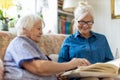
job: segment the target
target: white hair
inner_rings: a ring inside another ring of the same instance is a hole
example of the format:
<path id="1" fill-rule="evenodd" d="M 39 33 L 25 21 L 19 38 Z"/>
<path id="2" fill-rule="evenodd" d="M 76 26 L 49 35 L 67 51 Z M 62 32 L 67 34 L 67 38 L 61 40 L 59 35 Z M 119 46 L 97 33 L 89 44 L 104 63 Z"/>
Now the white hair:
<path id="1" fill-rule="evenodd" d="M 17 22 L 15 26 L 15 27 L 17 31 L 17 35 L 24 35 L 23 29 L 26 28 L 24 29 L 30 30 L 31 30 L 31 29 L 33 26 L 37 21 L 41 21 L 42 23 L 43 24 L 44 23 L 42 19 L 37 15 L 33 14 L 28 14 L 23 16 L 17 21 Z M 42 25 L 42 26 L 43 26 L 43 25 Z"/>
<path id="2" fill-rule="evenodd" d="M 89 14 L 93 17 L 94 17 L 93 13 L 93 9 L 91 5 L 90 5 L 86 2 L 79 2 L 79 4 L 74 11 L 74 14 L 75 20 L 80 20 L 86 16 L 88 14 Z"/>
<path id="3" fill-rule="evenodd" d="M 94 11 L 92 7 L 93 6 L 91 6 L 86 2 L 80 1 L 82 2 L 79 2 L 78 6 L 75 8 L 74 13 L 74 20 L 73 29 L 74 33 L 78 28 L 77 25 L 79 20 L 83 19 L 87 14 L 90 14 L 94 19 Z"/>

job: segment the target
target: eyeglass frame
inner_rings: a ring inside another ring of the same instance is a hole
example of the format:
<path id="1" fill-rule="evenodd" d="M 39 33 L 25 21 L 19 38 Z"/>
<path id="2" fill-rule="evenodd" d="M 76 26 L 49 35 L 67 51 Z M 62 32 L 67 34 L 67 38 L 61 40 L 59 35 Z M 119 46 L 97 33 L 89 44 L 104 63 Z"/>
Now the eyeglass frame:
<path id="1" fill-rule="evenodd" d="M 78 24 L 83 25 L 87 24 L 88 25 L 93 25 L 94 23 L 94 21 L 78 21 Z"/>

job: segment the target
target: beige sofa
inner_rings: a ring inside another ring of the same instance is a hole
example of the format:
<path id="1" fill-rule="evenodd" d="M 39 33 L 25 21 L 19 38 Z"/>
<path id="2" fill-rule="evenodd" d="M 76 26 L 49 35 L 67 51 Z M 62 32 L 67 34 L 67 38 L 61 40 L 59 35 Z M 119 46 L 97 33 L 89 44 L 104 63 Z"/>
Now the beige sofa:
<path id="1" fill-rule="evenodd" d="M 57 57 L 54 55 L 53 57 L 52 54 L 57 54 L 59 53 L 59 50 L 63 41 L 66 36 L 67 35 L 59 34 L 45 34 L 47 35 L 43 35 L 39 44 L 40 47 L 43 52 L 47 55 L 48 55 L 53 59 L 55 59 L 55 61 L 57 60 L 55 58 Z M 3 59 L 5 52 L 6 49 L 9 43 L 9 42 L 16 36 L 8 32 L 0 31 L 0 57 L 3 61 Z M 0 80 L 2 80 L 3 74 L 3 65 L 0 61 Z M 119 78 L 114 79 L 116 80 L 120 80 L 120 76 Z"/>

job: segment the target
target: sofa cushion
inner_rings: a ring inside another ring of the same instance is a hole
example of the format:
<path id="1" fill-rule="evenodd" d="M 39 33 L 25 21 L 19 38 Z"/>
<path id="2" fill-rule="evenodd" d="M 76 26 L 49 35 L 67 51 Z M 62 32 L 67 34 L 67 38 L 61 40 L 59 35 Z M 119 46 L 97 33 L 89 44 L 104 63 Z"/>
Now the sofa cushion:
<path id="1" fill-rule="evenodd" d="M 10 39 L 11 41 L 14 37 L 15 36 L 9 33 L 10 32 L 0 31 L 0 57 L 3 61 L 3 59 L 5 52 L 6 49 L 10 41 Z"/>
<path id="2" fill-rule="evenodd" d="M 58 62 L 58 54 L 50 54 L 49 57 L 52 61 Z"/>
<path id="3" fill-rule="evenodd" d="M 41 49 L 46 55 L 53 54 L 58 54 L 62 43 L 63 41 L 66 36 L 67 35 L 61 34 L 45 34 L 47 35 L 43 35 L 41 39 L 41 43 L 40 41 L 39 45 Z"/>

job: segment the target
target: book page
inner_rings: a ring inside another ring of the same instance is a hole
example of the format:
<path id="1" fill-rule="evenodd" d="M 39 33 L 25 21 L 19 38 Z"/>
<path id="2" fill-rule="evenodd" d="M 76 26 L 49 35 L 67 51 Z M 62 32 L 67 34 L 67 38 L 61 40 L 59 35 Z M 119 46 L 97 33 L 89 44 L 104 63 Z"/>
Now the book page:
<path id="1" fill-rule="evenodd" d="M 71 77 L 113 77 L 118 76 L 119 67 L 120 61 L 120 57 L 119 59 L 115 59 L 105 63 L 99 63 L 93 64 L 89 66 L 81 66 L 74 70 L 68 71 L 62 74 L 62 76 Z"/>
<path id="2" fill-rule="evenodd" d="M 62 74 L 61 76 L 68 77 L 68 78 L 77 77 L 96 77 L 100 78 L 107 77 L 114 77 L 118 76 L 118 75 L 110 73 L 106 73 L 94 72 L 87 72 L 83 71 L 77 72 L 74 70 L 70 71 L 68 71 Z"/>
<path id="3" fill-rule="evenodd" d="M 119 67 L 116 66 L 116 65 L 108 63 L 95 63 L 97 64 L 93 64 L 89 66 L 81 66 L 76 69 L 76 70 L 80 72 L 80 71 L 89 72 L 93 72 L 106 73 L 118 74 Z"/>
<path id="4" fill-rule="evenodd" d="M 113 64 L 118 67 L 120 68 L 120 58 L 116 59 L 106 62 L 107 63 Z"/>

